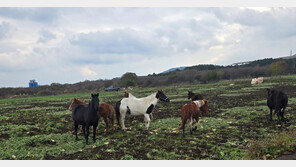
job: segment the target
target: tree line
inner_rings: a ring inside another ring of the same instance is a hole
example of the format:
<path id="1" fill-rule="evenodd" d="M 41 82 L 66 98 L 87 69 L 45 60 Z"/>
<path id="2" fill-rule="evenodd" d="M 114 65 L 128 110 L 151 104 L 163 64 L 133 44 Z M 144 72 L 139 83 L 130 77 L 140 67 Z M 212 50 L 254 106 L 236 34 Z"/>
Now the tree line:
<path id="1" fill-rule="evenodd" d="M 188 67 L 183 70 L 178 70 L 163 74 L 153 74 L 146 76 L 138 76 L 134 73 L 130 72 L 125 73 L 119 78 L 108 80 L 85 81 L 73 84 L 65 84 L 53 83 L 50 85 L 45 85 L 34 88 L 0 88 L 0 98 L 22 97 L 33 96 L 39 96 L 63 94 L 103 91 L 107 87 L 111 86 L 130 87 L 138 86 L 139 87 L 150 87 L 186 84 L 199 84 L 211 82 L 215 82 L 221 80 L 225 80 L 243 78 L 253 78 L 263 76 L 271 76 L 291 74 L 296 74 L 296 58 L 294 59 L 268 59 L 258 60 L 242 65 L 231 66 L 207 65 L 200 65 Z"/>

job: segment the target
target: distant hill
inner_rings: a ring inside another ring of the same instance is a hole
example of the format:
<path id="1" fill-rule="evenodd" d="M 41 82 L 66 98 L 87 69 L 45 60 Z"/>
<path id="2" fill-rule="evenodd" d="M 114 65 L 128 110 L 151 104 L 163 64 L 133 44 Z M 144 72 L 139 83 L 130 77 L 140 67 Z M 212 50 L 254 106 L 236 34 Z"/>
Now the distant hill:
<path id="1" fill-rule="evenodd" d="M 160 73 L 160 74 L 164 74 L 169 73 L 173 71 L 179 70 L 180 71 L 185 69 L 187 67 L 184 66 L 182 67 L 178 67 L 169 69 Z"/>
<path id="2" fill-rule="evenodd" d="M 296 54 L 293 54 L 295 55 L 285 57 L 281 57 L 279 58 L 286 59 L 292 59 L 296 58 Z"/>

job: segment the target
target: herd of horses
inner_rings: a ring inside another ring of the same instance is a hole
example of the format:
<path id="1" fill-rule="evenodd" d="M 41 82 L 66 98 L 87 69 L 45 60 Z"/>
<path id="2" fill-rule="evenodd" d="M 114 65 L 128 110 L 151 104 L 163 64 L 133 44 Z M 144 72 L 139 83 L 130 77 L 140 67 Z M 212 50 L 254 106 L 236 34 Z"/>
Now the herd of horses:
<path id="1" fill-rule="evenodd" d="M 72 116 L 74 123 L 74 131 L 77 141 L 78 139 L 77 133 L 78 129 L 78 126 L 81 125 L 84 136 L 87 144 L 88 144 L 89 128 L 93 125 L 93 140 L 95 143 L 96 137 L 96 130 L 100 117 L 103 118 L 106 125 L 106 133 L 108 133 L 110 126 L 114 131 L 114 121 L 116 116 L 117 121 L 122 130 L 126 131 L 125 122 L 126 114 L 135 115 L 144 115 L 145 126 L 148 131 L 149 128 L 153 111 L 159 100 L 167 103 L 171 100 L 166 96 L 162 90 L 158 90 L 158 91 L 146 97 L 138 98 L 131 94 L 132 93 L 125 92 L 124 97 L 120 101 L 116 102 L 115 110 L 112 105 L 105 103 L 99 103 L 99 94 L 91 94 L 91 101 L 87 103 L 81 100 L 74 98 L 69 108 L 72 112 Z M 199 122 L 199 117 L 203 115 L 208 115 L 209 111 L 208 106 L 208 102 L 205 98 L 204 100 L 202 95 L 188 91 L 188 99 L 191 99 L 191 102 L 182 106 L 181 111 L 181 126 L 178 130 L 183 130 L 183 134 L 185 137 L 185 125 L 189 119 L 190 134 L 192 134 L 192 131 L 196 130 Z M 267 105 L 270 110 L 270 121 L 276 113 L 278 118 L 279 122 L 285 121 L 284 117 L 284 113 L 288 103 L 288 97 L 284 92 L 273 89 L 267 89 Z M 194 119 L 196 121 L 196 125 L 193 129 Z M 272 110 L 276 110 L 273 115 Z"/>

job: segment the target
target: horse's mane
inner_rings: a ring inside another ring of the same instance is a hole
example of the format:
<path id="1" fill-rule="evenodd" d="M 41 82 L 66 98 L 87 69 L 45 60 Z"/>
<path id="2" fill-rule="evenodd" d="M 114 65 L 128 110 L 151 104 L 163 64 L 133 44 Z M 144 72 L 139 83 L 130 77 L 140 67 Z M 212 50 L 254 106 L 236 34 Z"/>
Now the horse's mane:
<path id="1" fill-rule="evenodd" d="M 72 100 L 77 103 L 87 104 L 89 104 L 79 99 L 75 98 Z"/>

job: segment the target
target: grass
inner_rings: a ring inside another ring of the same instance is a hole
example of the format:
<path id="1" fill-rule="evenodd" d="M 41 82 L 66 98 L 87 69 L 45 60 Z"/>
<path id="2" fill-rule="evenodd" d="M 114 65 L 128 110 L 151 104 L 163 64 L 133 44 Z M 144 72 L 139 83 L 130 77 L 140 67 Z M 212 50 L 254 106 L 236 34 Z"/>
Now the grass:
<path id="1" fill-rule="evenodd" d="M 139 88 L 128 91 L 137 97 L 147 96 L 160 89 L 171 99 L 170 103 L 158 102 L 149 132 L 145 128 L 142 116 L 127 116 L 126 125 L 129 130 L 125 133 L 116 126 L 116 130 L 108 134 L 104 133 L 105 126 L 101 118 L 99 123 L 97 139 L 94 144 L 90 139 L 90 145 L 86 145 L 81 133 L 77 142 L 73 134 L 73 124 L 69 108 L 72 98 L 76 97 L 86 101 L 90 100 L 90 93 L 70 94 L 51 96 L 5 99 L 0 99 L 0 159 L 123 159 L 127 160 L 146 159 L 272 159 L 286 152 L 295 152 L 296 104 L 296 89 L 293 85 L 296 80 L 296 76 L 282 76 L 280 81 L 276 78 L 266 78 L 264 84 L 251 86 L 249 79 L 232 80 L 206 84 L 169 86 L 170 87 Z M 209 102 L 210 112 L 208 116 L 203 116 L 197 129 L 191 136 L 187 125 L 185 138 L 178 129 L 181 123 L 180 112 L 182 105 L 188 103 L 187 94 L 188 89 L 201 93 Z M 266 88 L 282 88 L 288 94 L 289 102 L 286 114 L 287 122 L 279 125 L 276 117 L 270 123 L 269 118 L 269 110 L 266 105 Z M 100 92 L 100 102 L 107 102 L 114 106 L 115 102 L 123 97 L 124 91 L 117 92 Z"/>

